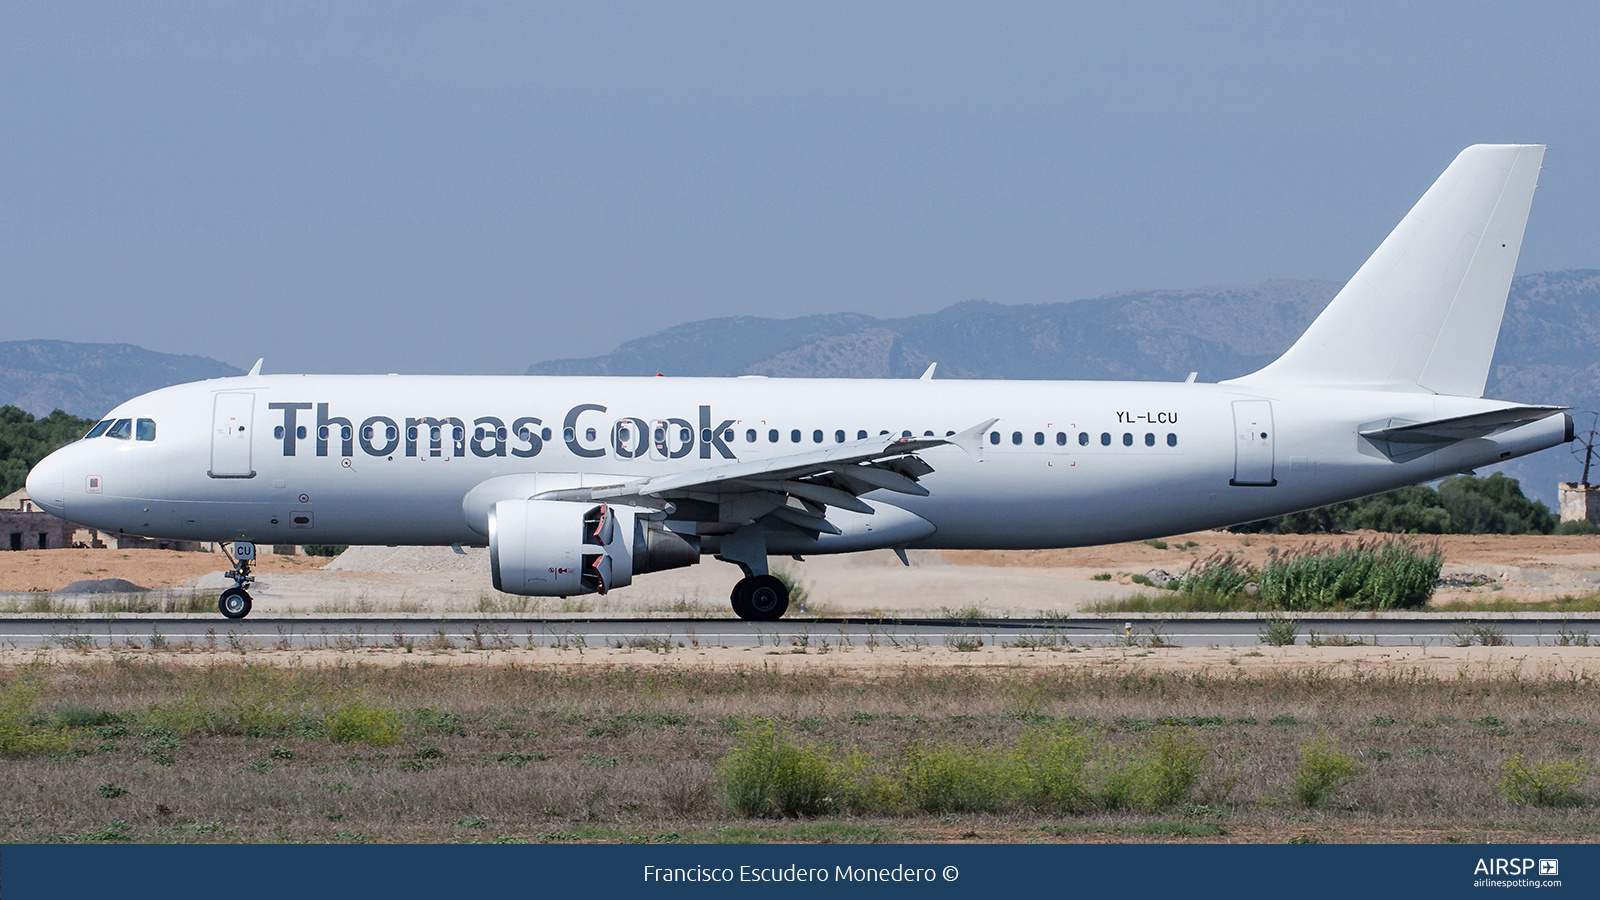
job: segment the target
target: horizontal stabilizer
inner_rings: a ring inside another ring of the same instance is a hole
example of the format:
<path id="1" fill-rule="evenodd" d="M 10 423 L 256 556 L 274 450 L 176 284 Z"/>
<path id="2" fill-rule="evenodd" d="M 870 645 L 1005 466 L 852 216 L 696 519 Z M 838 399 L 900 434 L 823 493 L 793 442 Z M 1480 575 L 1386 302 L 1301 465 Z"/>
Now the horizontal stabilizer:
<path id="1" fill-rule="evenodd" d="M 1361 436 L 1376 443 L 1413 445 L 1447 444 L 1488 435 L 1507 428 L 1527 424 L 1567 411 L 1568 407 L 1548 406 L 1518 406 L 1488 412 L 1448 418 L 1422 423 L 1406 424 L 1361 431 Z"/>

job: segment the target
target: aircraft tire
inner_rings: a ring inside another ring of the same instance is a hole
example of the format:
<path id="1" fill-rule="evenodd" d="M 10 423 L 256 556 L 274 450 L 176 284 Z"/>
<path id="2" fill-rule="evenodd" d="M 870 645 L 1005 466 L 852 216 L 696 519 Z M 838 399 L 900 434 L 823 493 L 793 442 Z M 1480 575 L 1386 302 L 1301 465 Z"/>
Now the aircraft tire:
<path id="1" fill-rule="evenodd" d="M 223 591 L 219 598 L 219 611 L 226 617 L 230 619 L 242 619 L 248 615 L 252 607 L 252 601 L 250 595 L 241 588 L 235 587 Z"/>
<path id="2" fill-rule="evenodd" d="M 787 610 L 789 599 L 788 589 L 780 579 L 769 574 L 742 579 L 741 584 L 746 585 L 745 591 L 746 603 L 750 613 L 749 618 L 756 621 L 778 621 Z"/>
<path id="3" fill-rule="evenodd" d="M 753 620 L 755 611 L 750 606 L 748 589 L 750 579 L 746 578 L 737 582 L 733 588 L 730 597 L 732 608 L 736 616 L 742 620 Z"/>

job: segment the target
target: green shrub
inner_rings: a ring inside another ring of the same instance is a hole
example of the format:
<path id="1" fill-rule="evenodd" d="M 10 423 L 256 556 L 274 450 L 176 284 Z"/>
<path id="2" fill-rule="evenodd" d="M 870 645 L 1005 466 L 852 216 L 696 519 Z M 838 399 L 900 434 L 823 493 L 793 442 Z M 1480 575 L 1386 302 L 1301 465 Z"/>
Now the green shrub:
<path id="1" fill-rule="evenodd" d="M 905 755 L 905 780 L 907 801 L 916 810 L 929 813 L 974 812 L 993 812 L 1009 807 L 1019 800 L 1023 783 L 1020 772 L 1009 754 L 952 744 L 918 745 L 909 747 Z"/>
<path id="2" fill-rule="evenodd" d="M 786 735 L 780 735 L 770 722 L 756 721 L 741 730 L 732 748 L 719 767 L 718 778 L 725 800 L 732 809 L 746 816 L 782 816 L 793 817 L 819 815 L 833 809 L 833 772 L 828 759 L 813 745 L 796 743 Z"/>
<path id="3" fill-rule="evenodd" d="M 32 675 L 16 676 L 0 690 L 0 756 L 14 757 L 60 753 L 65 752 L 70 743 L 67 735 L 36 718 L 32 711 L 45 690 L 43 683 Z"/>
<path id="4" fill-rule="evenodd" d="M 54 716 L 58 725 L 63 728 L 90 728 L 117 724 L 121 720 L 116 714 L 75 703 L 66 703 L 57 708 Z"/>
<path id="5" fill-rule="evenodd" d="M 1016 752 L 1017 763 L 1022 777 L 1025 798 L 1032 806 L 1054 809 L 1067 814 L 1085 811 L 1093 803 L 1087 777 L 1088 760 L 1096 742 L 1070 728 L 1062 727 L 1053 729 L 1035 729 L 1023 735 Z"/>
<path id="6" fill-rule="evenodd" d="M 1500 763 L 1501 775 L 1496 788 L 1500 796 L 1512 805 L 1525 806 L 1555 807 L 1584 805 L 1589 801 L 1576 790 L 1591 767 L 1580 759 L 1561 759 L 1543 758 L 1531 761 L 1518 752 Z"/>
<path id="7" fill-rule="evenodd" d="M 347 545 L 331 545 L 307 544 L 302 547 L 305 555 L 315 557 L 337 557 L 349 548 Z"/>
<path id="8" fill-rule="evenodd" d="M 390 708 L 374 705 L 358 697 L 332 710 L 323 719 L 323 730 L 328 739 L 336 743 L 368 743 L 382 746 L 395 744 L 400 738 L 402 720 L 399 713 Z"/>
<path id="9" fill-rule="evenodd" d="M 853 750 L 832 766 L 832 793 L 837 807 L 857 814 L 880 815 L 896 813 L 903 810 L 907 804 L 904 773 L 897 765 L 876 760 L 868 753 Z"/>
<path id="10" fill-rule="evenodd" d="M 1557 520 L 1543 503 L 1524 497 L 1517 480 L 1496 472 L 1485 478 L 1458 476 L 1442 480 L 1437 490 L 1423 486 L 1409 486 L 1377 496 L 1232 527 L 1230 531 L 1288 534 L 1325 533 L 1359 530 L 1417 534 L 1549 534 L 1557 527 Z"/>
<path id="11" fill-rule="evenodd" d="M 1560 535 L 1587 535 L 1600 534 L 1600 526 L 1587 519 L 1561 522 L 1556 528 L 1554 533 Z"/>
<path id="12" fill-rule="evenodd" d="M 1261 619 L 1258 631 L 1258 642 L 1274 646 L 1286 646 L 1295 644 L 1297 639 L 1299 625 L 1297 620 L 1290 619 L 1280 615 L 1271 615 Z"/>
<path id="13" fill-rule="evenodd" d="M 1328 739 L 1316 739 L 1301 746 L 1299 754 L 1300 760 L 1293 782 L 1293 792 L 1296 799 L 1305 806 L 1318 807 L 1333 793 L 1354 777 L 1358 767 L 1351 755 L 1339 751 Z"/>
<path id="14" fill-rule="evenodd" d="M 1156 733 L 1144 747 L 1123 751 L 1104 759 L 1099 768 L 1098 802 L 1105 809 L 1133 808 L 1148 812 L 1158 811 L 1187 801 L 1205 768 L 1207 750 L 1194 736 L 1183 731 L 1169 728 Z"/>
<path id="15" fill-rule="evenodd" d="M 1336 549 L 1326 548 L 1278 554 L 1275 550 L 1259 574 L 1261 597 L 1273 608 L 1292 610 L 1362 609 L 1379 610 L 1423 607 L 1429 602 L 1444 559 L 1437 548 L 1421 553 L 1412 542 L 1400 538 L 1350 543 Z"/>

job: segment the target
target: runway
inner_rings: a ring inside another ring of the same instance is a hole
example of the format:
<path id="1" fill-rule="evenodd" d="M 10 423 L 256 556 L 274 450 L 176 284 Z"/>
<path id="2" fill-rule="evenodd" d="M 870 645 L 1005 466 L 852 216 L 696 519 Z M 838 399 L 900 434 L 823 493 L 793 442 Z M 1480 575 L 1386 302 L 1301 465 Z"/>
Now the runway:
<path id="1" fill-rule="evenodd" d="M 1179 617 L 1071 616 L 1048 619 L 888 619 L 842 618 L 788 619 L 773 623 L 751 623 L 730 618 L 648 619 L 573 617 L 366 615 L 256 617 L 236 621 L 208 615 L 122 614 L 113 617 L 18 614 L 0 619 L 0 646 L 14 648 L 211 646 L 245 648 L 340 648 L 410 645 L 503 648 L 515 646 L 610 647 L 711 646 L 715 647 L 896 646 L 990 646 L 1085 645 L 1256 646 L 1263 643 L 1263 619 L 1249 614 L 1204 614 Z M 1311 616 L 1294 619 L 1296 644 L 1317 641 L 1406 646 L 1547 645 L 1600 641 L 1600 614 L 1489 613 L 1466 616 L 1402 613 L 1354 616 Z"/>

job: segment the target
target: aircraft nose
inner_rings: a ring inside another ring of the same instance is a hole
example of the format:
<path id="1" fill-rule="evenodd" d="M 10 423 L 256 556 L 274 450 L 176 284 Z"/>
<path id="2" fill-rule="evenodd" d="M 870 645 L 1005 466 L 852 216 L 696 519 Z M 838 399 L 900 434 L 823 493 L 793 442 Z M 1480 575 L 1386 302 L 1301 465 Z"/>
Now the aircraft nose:
<path id="1" fill-rule="evenodd" d="M 56 452 L 49 455 L 34 466 L 26 478 L 26 489 L 30 499 L 43 510 L 59 515 L 65 514 L 65 465 L 60 453 Z"/>

